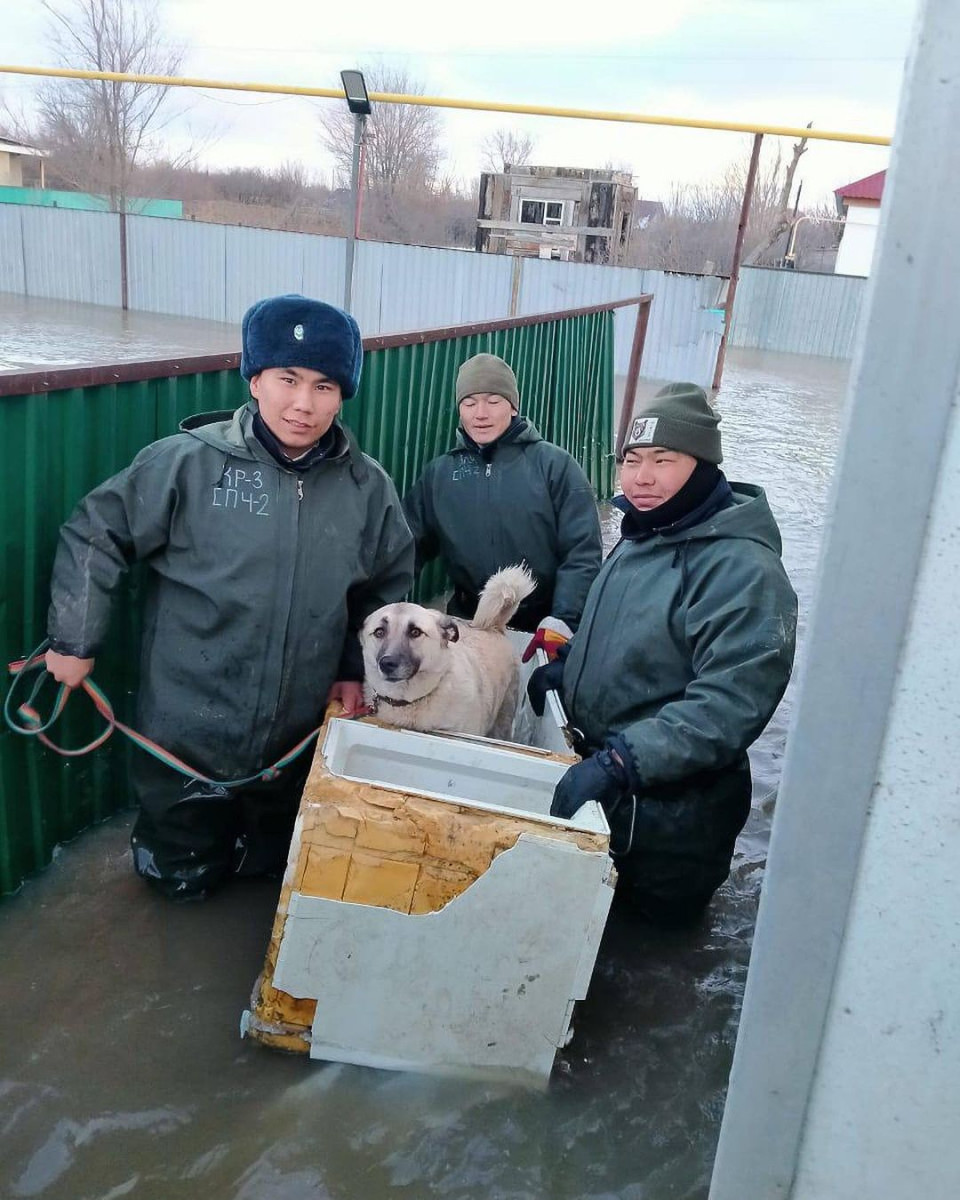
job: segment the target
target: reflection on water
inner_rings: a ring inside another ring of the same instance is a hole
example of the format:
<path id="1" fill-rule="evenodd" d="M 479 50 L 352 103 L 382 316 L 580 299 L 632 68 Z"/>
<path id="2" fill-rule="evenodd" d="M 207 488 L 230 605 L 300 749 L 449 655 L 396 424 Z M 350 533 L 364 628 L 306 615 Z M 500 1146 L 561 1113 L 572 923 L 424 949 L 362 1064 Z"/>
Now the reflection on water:
<path id="1" fill-rule="evenodd" d="M 664 935 L 611 918 L 588 999 L 577 1013 L 573 1042 L 562 1052 L 548 1093 L 305 1062 L 238 1040 L 238 1021 L 262 961 L 278 886 L 243 880 L 205 904 L 177 907 L 156 899 L 132 877 L 126 843 L 130 819 L 118 818 L 62 849 L 53 867 L 0 907 L 4 1031 L 0 1043 L 0 1194 L 7 1196 L 237 1200 L 373 1200 L 385 1196 L 567 1200 L 701 1200 L 706 1196 L 740 1007 L 792 693 L 753 752 L 756 802 L 730 878 L 700 929 Z M 801 598 L 801 634 L 806 627 L 826 498 L 837 442 L 845 367 L 817 360 L 739 352 L 730 356 L 720 400 L 728 475 L 764 485 L 784 535 L 784 558 Z M 616 537 L 615 515 L 607 513 L 607 536 Z M 556 907 L 560 937 L 566 915 Z"/>
<path id="2" fill-rule="evenodd" d="M 104 306 L 47 300 L 0 293 L 0 373 L 72 366 L 239 352 L 240 338 L 238 326 L 211 321 L 146 313 L 127 312 Z"/>

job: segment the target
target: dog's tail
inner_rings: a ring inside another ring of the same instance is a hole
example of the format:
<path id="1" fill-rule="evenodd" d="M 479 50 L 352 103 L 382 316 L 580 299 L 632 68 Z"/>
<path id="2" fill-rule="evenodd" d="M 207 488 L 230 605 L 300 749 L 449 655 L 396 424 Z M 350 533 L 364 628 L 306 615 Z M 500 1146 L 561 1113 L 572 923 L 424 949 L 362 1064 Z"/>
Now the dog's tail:
<path id="1" fill-rule="evenodd" d="M 474 628 L 503 632 L 522 601 L 535 590 L 536 582 L 528 568 L 522 564 L 501 569 L 488 579 L 481 593 L 476 613 L 471 622 Z"/>

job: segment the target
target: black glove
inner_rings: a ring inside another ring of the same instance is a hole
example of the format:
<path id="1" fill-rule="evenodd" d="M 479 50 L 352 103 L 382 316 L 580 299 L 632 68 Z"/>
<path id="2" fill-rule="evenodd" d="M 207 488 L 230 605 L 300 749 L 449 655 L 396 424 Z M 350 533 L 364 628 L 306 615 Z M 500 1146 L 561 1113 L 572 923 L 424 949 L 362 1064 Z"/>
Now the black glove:
<path id="1" fill-rule="evenodd" d="M 527 693 L 532 707 L 538 718 L 544 715 L 547 691 L 560 691 L 562 683 L 564 663 L 570 651 L 570 642 L 558 648 L 556 657 L 543 666 L 538 667 L 531 673 L 527 685 Z"/>
<path id="2" fill-rule="evenodd" d="M 598 801 L 609 816 L 627 793 L 629 782 L 629 771 L 614 758 L 610 749 L 603 749 L 568 768 L 555 788 L 550 811 L 551 816 L 569 819 L 588 801 Z"/>

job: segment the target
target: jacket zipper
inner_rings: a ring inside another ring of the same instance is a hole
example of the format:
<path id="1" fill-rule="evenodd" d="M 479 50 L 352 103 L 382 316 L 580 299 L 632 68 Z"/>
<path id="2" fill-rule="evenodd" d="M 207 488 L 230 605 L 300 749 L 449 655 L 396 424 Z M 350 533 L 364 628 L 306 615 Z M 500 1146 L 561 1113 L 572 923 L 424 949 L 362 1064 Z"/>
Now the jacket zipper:
<path id="1" fill-rule="evenodd" d="M 303 489 L 303 480 L 300 474 L 295 475 L 298 506 L 293 514 L 294 526 L 294 536 L 292 542 L 294 549 L 294 560 L 293 575 L 291 579 L 291 591 L 287 601 L 285 615 L 285 627 L 283 639 L 280 648 L 281 662 L 285 654 L 293 603 L 293 593 L 296 575 L 297 555 L 296 551 L 300 521 L 299 508 L 304 496 Z M 276 696 L 275 702 L 270 719 L 270 731 L 275 728 L 284 698 L 284 685 L 281 677 Z M 285 472 L 281 469 L 281 487 L 283 473 L 295 474 L 291 471 Z"/>
<path id="2" fill-rule="evenodd" d="M 498 558 L 499 542 L 496 530 L 496 522 L 490 521 L 488 525 L 490 552 L 494 561 Z M 491 511 L 491 498 L 490 494 L 491 488 L 487 482 L 485 494 L 485 507 L 487 512 Z M 489 481 L 492 476 L 492 460 L 486 463 L 484 474 L 485 479 Z"/>
<path id="3" fill-rule="evenodd" d="M 610 567 L 605 577 L 592 614 L 589 628 L 584 630 L 582 626 L 578 626 L 577 636 L 584 632 L 588 640 L 593 629 L 602 597 L 608 587 L 615 568 L 623 556 L 622 554 L 611 562 L 609 558 Z M 582 664 L 576 680 L 572 681 L 570 690 L 571 700 L 568 715 L 569 719 L 573 722 L 577 695 L 584 670 Z M 611 558 L 619 547 L 619 544 L 611 554 Z"/>

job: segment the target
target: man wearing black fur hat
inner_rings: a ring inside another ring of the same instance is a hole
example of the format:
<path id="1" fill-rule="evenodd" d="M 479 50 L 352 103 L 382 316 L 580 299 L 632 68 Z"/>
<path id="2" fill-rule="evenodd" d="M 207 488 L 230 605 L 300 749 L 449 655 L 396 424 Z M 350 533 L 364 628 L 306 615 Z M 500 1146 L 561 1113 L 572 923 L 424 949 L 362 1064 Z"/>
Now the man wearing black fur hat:
<path id="1" fill-rule="evenodd" d="M 668 925 L 696 919 L 728 874 L 736 839 L 750 812 L 751 780 L 747 750 L 769 721 L 786 688 L 794 657 L 797 602 L 780 560 L 781 537 L 761 488 L 727 481 L 721 470 L 719 419 L 700 387 L 680 382 L 662 389 L 634 420 L 625 444 L 621 473 L 621 537 L 590 590 L 579 631 L 557 660 L 535 671 L 528 686 L 534 707 L 542 712 L 546 690 L 559 690 L 584 759 L 568 769 L 555 790 L 551 813 L 569 819 L 588 799 L 600 802 L 608 816 L 620 895 L 644 917 Z"/>
<path id="2" fill-rule="evenodd" d="M 360 334 L 353 317 L 330 305 L 293 294 L 260 301 L 243 316 L 241 373 L 249 383 L 251 400 L 237 411 L 201 414 L 181 423 L 181 432 L 145 447 L 130 466 L 86 495 L 62 529 L 52 578 L 47 667 L 56 679 L 74 688 L 89 674 L 107 635 L 112 595 L 127 567 L 140 560 L 149 567 L 137 722 L 140 729 L 157 744 L 213 779 L 234 780 L 256 774 L 288 752 L 320 722 L 327 698 L 340 700 L 348 716 L 362 709 L 362 658 L 356 632 L 370 611 L 402 598 L 412 584 L 414 547 L 392 482 L 337 420 L 342 399 L 355 395 L 363 362 Z M 252 874 L 282 870 L 309 760 L 308 752 L 270 781 L 230 788 L 186 778 L 144 754 L 133 758 L 133 784 L 140 811 L 131 838 L 136 872 L 168 896 L 181 899 L 205 895 L 233 873 Z"/>
<path id="3" fill-rule="evenodd" d="M 486 579 L 502 568 L 525 561 L 537 581 L 537 588 L 521 605 L 511 624 L 534 634 L 524 661 L 541 645 L 551 657 L 577 626 L 590 585 L 602 560 L 602 542 L 595 496 L 586 475 L 571 454 L 542 438 L 531 422 L 519 414 L 519 389 L 513 370 L 501 357 L 482 352 L 461 364 L 455 384 L 460 421 L 455 447 L 429 463 L 404 499 L 404 509 L 417 543 L 417 567 L 440 556 L 455 588 L 447 612 L 471 619 Z"/>

